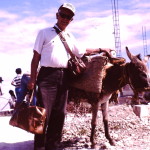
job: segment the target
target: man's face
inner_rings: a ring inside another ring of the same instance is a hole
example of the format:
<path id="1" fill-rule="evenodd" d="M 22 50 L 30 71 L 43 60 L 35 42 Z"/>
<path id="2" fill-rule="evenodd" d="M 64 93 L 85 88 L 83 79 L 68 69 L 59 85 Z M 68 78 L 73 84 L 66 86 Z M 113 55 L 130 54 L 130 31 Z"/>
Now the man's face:
<path id="1" fill-rule="evenodd" d="M 62 9 L 61 10 L 60 9 L 56 15 L 57 15 L 57 20 L 58 18 L 57 24 L 62 30 L 66 28 L 68 25 L 73 19 L 73 15 L 71 11 L 67 9 Z"/>

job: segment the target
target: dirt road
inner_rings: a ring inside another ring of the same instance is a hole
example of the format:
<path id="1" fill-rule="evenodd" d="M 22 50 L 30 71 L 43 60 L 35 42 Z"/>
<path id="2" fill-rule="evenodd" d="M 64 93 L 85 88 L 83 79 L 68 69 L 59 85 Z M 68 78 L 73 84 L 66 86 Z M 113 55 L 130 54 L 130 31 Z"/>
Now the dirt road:
<path id="1" fill-rule="evenodd" d="M 96 140 L 98 144 L 99 150 L 105 150 L 103 149 L 110 150 L 150 150 L 150 118 L 148 118 L 144 120 L 142 120 L 133 113 L 132 108 L 131 106 L 123 105 L 117 105 L 115 106 L 110 106 L 109 110 L 109 114 L 110 122 L 109 121 L 111 135 L 114 139 L 116 143 L 116 146 L 110 146 L 104 135 L 101 112 L 99 112 L 99 118 L 97 130 Z M 73 114 L 68 113 L 65 124 L 64 130 L 63 141 L 70 140 L 72 141 L 72 147 L 65 148 L 65 150 L 69 150 L 71 148 L 75 150 L 76 149 L 90 149 L 89 137 L 90 135 L 90 126 L 91 114 L 84 114 L 76 116 Z M 27 132 L 15 127 L 13 127 L 9 125 L 9 121 L 10 117 L 0 117 L 0 150 L 33 150 L 33 134 L 27 133 Z"/>

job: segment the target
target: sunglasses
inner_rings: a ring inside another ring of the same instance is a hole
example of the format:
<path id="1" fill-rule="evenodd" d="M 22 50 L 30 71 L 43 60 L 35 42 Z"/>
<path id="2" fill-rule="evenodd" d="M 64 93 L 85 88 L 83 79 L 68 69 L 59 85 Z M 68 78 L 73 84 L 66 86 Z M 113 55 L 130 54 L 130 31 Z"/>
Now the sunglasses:
<path id="1" fill-rule="evenodd" d="M 71 20 L 73 17 L 74 16 L 70 16 L 63 13 L 59 12 L 59 16 L 60 14 L 61 18 Z"/>

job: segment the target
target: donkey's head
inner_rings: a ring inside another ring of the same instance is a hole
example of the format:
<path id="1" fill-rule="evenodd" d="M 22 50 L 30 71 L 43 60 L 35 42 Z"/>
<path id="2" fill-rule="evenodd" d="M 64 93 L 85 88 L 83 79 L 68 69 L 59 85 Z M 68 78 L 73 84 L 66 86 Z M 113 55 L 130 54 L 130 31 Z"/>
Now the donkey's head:
<path id="1" fill-rule="evenodd" d="M 148 90 L 150 89 L 150 85 L 149 80 L 148 70 L 144 62 L 140 59 L 139 55 L 135 56 L 131 54 L 127 47 L 126 46 L 126 51 L 128 56 L 131 61 L 129 64 L 128 68 L 129 82 L 130 86 L 135 90 L 139 92 Z"/>

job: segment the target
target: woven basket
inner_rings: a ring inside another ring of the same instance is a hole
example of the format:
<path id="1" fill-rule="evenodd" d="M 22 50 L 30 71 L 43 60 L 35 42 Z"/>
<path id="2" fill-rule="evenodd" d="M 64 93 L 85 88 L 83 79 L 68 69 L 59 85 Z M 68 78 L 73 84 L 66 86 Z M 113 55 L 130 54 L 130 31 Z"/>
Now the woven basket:
<path id="1" fill-rule="evenodd" d="M 102 80 L 105 74 L 105 69 L 104 65 L 105 66 L 107 62 L 107 57 L 97 55 L 95 56 L 88 56 L 86 60 L 84 61 L 87 67 L 86 72 L 85 70 L 84 74 L 74 81 L 71 81 L 70 86 L 73 87 L 89 92 L 100 93 L 102 88 Z"/>

